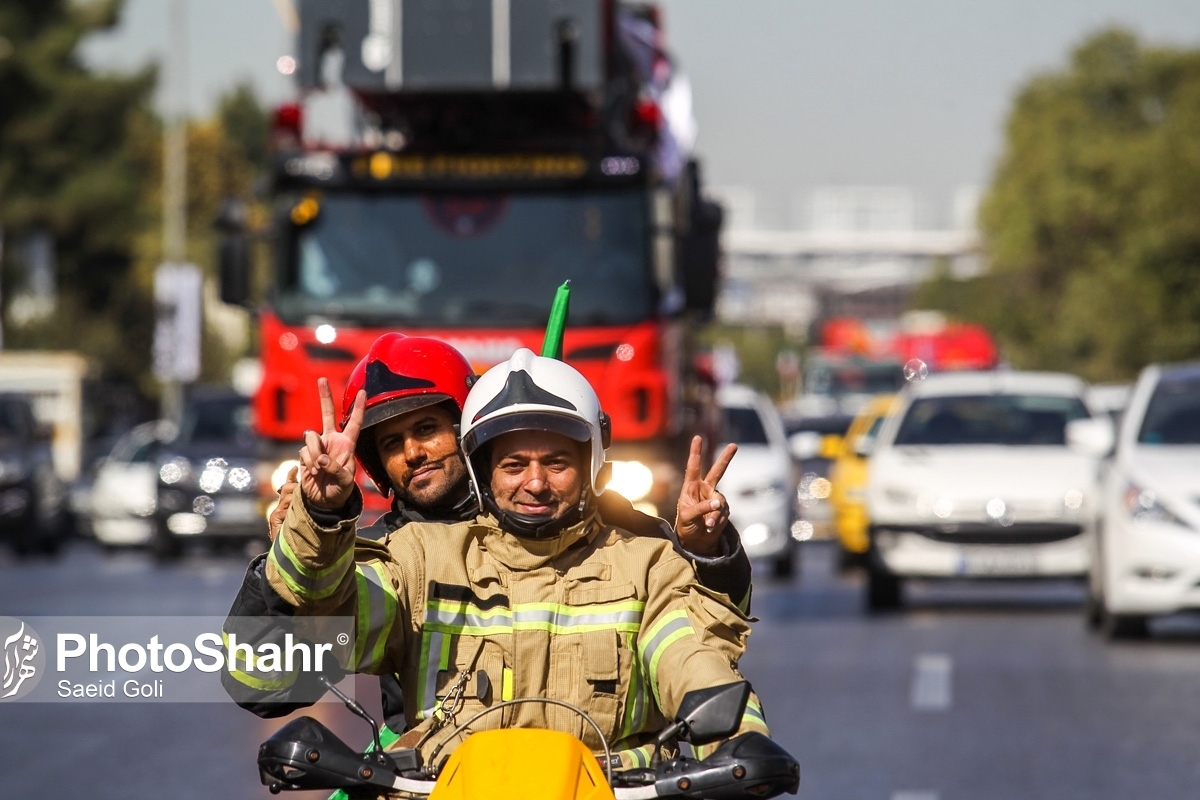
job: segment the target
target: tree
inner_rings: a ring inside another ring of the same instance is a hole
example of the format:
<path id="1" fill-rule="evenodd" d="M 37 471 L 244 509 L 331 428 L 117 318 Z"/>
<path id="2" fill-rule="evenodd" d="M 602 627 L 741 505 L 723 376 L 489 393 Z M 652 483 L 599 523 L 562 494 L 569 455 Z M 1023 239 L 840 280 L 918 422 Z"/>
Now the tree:
<path id="1" fill-rule="evenodd" d="M 5 0 L 0 6 L 0 219 L 6 243 L 18 242 L 33 233 L 43 231 L 53 240 L 57 266 L 58 304 L 47 316 L 6 330 L 5 346 L 75 349 L 99 360 L 107 373 L 131 379 L 145 371 L 149 354 L 127 343 L 147 339 L 153 318 L 152 301 L 145 286 L 128 281 L 134 235 L 145 223 L 142 213 L 143 178 L 153 160 L 157 130 L 147 103 L 156 78 L 152 67 L 130 76 L 93 75 L 80 64 L 76 49 L 86 34 L 114 26 L 121 3 L 113 0 L 84 4 L 63 0 Z M 5 247 L 5 300 L 16 287 L 19 263 L 15 247 Z"/>
<path id="2" fill-rule="evenodd" d="M 1130 33 L 1111 28 L 1092 36 L 1075 49 L 1066 70 L 1037 76 L 1020 90 L 1007 122 L 1005 147 L 979 217 L 988 267 L 984 277 L 960 285 L 938 275 L 918 293 L 919 300 L 983 323 L 995 332 L 1009 358 L 1017 367 L 1067 370 L 1098 380 L 1129 379 L 1147 362 L 1200 356 L 1200 216 L 1195 213 L 1195 198 L 1200 196 L 1200 51 L 1144 46 Z"/>

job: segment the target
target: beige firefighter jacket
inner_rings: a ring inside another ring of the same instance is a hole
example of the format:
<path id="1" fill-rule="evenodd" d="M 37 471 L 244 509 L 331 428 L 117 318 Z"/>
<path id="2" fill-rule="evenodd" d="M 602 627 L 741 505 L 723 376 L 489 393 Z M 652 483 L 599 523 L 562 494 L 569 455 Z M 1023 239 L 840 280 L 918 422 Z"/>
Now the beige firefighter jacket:
<path id="1" fill-rule="evenodd" d="M 664 540 L 637 536 L 590 518 L 546 542 L 522 539 L 500 529 L 491 515 L 456 524 L 412 523 L 378 542 L 355 538 L 355 518 L 321 529 L 302 502 L 293 503 L 267 559 L 266 575 L 273 588 L 301 614 L 355 616 L 358 631 L 345 665 L 354 671 L 400 676 L 410 732 L 402 743 L 418 744 L 425 758 L 453 727 L 481 709 L 515 697 L 549 697 L 577 705 L 593 717 L 625 767 L 648 765 L 649 743 L 666 724 L 687 691 L 740 680 L 737 665 L 749 633 L 748 619 L 726 598 L 697 584 L 693 567 Z M 478 719 L 469 732 L 500 727 L 539 727 L 571 732 L 596 752 L 604 749 L 595 732 L 578 714 L 560 706 L 527 703 L 506 708 Z M 741 729 L 768 732 L 760 703 L 752 695 Z M 444 755 L 460 742 L 446 742 Z"/>

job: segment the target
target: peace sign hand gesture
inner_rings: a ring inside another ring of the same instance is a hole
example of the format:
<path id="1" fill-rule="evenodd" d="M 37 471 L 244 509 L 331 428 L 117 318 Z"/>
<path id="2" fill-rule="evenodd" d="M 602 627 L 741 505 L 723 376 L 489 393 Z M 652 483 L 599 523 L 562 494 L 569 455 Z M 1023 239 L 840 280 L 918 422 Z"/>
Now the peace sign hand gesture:
<path id="1" fill-rule="evenodd" d="M 705 477 L 701 478 L 701 459 L 703 448 L 703 438 L 697 435 L 693 437 L 678 504 L 675 528 L 681 544 L 686 551 L 702 556 L 711 557 L 719 554 L 721 537 L 729 518 L 729 507 L 725 497 L 715 489 L 737 451 L 737 444 L 728 444 Z"/>
<path id="2" fill-rule="evenodd" d="M 350 498 L 354 489 L 356 468 L 354 456 L 358 437 L 361 431 L 366 400 L 366 391 L 359 391 L 344 430 L 338 431 L 334 403 L 327 378 L 318 378 L 323 427 L 323 432 L 305 431 L 304 445 L 300 450 L 300 487 L 305 500 L 312 506 L 328 510 L 340 509 Z"/>

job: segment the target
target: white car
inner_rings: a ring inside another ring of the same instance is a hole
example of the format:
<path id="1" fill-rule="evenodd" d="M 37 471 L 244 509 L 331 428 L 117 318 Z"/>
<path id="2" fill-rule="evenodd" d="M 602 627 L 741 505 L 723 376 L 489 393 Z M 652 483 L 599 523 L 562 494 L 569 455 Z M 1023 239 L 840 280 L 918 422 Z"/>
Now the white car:
<path id="1" fill-rule="evenodd" d="M 1094 502 L 1099 457 L 1112 445 L 1108 420 L 1093 420 L 1084 401 L 1086 385 L 1071 375 L 1047 373 L 979 372 L 937 374 L 909 385 L 898 398 L 899 408 L 884 424 L 873 447 L 867 493 L 870 533 L 866 606 L 874 611 L 900 606 L 904 578 L 1084 576 L 1092 555 L 1084 522 Z M 1101 427 L 1100 432 L 1087 429 L 1074 446 L 1067 445 L 1067 428 L 1074 420 Z"/>
<path id="2" fill-rule="evenodd" d="M 791 532 L 792 514 L 793 464 L 781 417 L 770 399 L 750 386 L 728 385 L 718 388 L 717 401 L 722 411 L 725 440 L 714 452 L 718 452 L 729 442 L 738 444 L 738 451 L 718 486 L 729 502 L 731 521 L 739 531 L 743 547 L 751 559 L 770 560 L 775 577 L 789 578 L 794 572 L 794 542 Z"/>
<path id="3" fill-rule="evenodd" d="M 154 515 L 157 509 L 159 448 L 175 435 L 175 427 L 168 422 L 154 421 L 136 426 L 121 437 L 98 466 L 89 494 L 89 512 L 93 534 L 100 543 L 109 547 L 145 545 L 151 541 L 154 531 Z"/>
<path id="4" fill-rule="evenodd" d="M 1142 371 L 1120 425 L 1114 457 L 1105 474 L 1097 523 L 1098 545 L 1089 580 L 1089 621 L 1113 638 L 1146 636 L 1148 618 L 1186 610 L 1200 610 L 1200 363 L 1167 366 L 1150 366 Z"/>

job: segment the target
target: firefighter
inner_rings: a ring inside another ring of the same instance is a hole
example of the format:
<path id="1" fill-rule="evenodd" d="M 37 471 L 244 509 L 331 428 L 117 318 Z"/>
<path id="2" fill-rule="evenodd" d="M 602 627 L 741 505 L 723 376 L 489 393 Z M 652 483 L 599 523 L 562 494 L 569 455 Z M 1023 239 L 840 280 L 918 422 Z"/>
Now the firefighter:
<path id="1" fill-rule="evenodd" d="M 474 520 L 452 524 L 413 522 L 375 542 L 356 541 L 355 530 L 363 500 L 355 482 L 355 453 L 366 418 L 367 391 L 360 391 L 340 432 L 327 382 L 320 382 L 324 430 L 305 434 L 298 489 L 265 566 L 271 589 L 300 615 L 355 616 L 358 637 L 345 655 L 354 671 L 399 676 L 404 691 L 407 732 L 398 742 L 427 754 L 435 747 L 453 748 L 450 722 L 512 697 L 549 697 L 585 709 L 619 752 L 623 766 L 645 766 L 654 740 L 687 691 L 741 679 L 735 668 L 749 632 L 747 618 L 727 598 L 698 584 L 694 567 L 663 538 L 637 536 L 601 519 L 607 423 L 592 386 L 569 365 L 522 349 L 480 378 L 463 403 L 462 448 L 483 509 Z M 570 710 L 554 705 L 524 704 L 481 718 L 475 730 L 499 727 L 544 727 L 571 732 L 596 751 L 603 747 L 595 731 Z M 767 731 L 760 704 L 753 697 L 742 720 L 742 730 Z"/>
<path id="2" fill-rule="evenodd" d="M 342 402 L 342 420 L 347 421 L 359 390 L 367 392 L 362 434 L 356 444 L 355 457 L 385 497 L 391 495 L 393 508 L 373 525 L 359 528 L 358 537 L 377 540 L 410 522 L 427 520 L 453 522 L 472 519 L 480 512 L 458 443 L 457 422 L 475 374 L 460 352 L 438 340 L 391 333 L 379 337 L 351 374 Z M 700 473 L 701 443 L 698 436 L 693 442 L 677 513 L 678 538 L 666 521 L 635 511 L 629 502 L 612 491 L 597 498 L 602 519 L 637 534 L 669 539 L 694 565 L 702 584 L 738 600 L 742 609 L 747 611 L 750 595 L 750 565 L 735 529 L 727 523 L 729 509 L 714 487 L 737 448 L 728 446 L 706 477 Z M 311 703 L 324 692 L 308 675 L 278 675 L 268 682 L 236 669 L 221 675 L 227 691 L 240 705 L 263 717 L 281 716 Z M 263 641 L 281 633 L 269 617 L 290 616 L 291 610 L 265 580 L 266 555 L 252 561 L 224 629 L 238 634 L 239 641 Z M 385 745 L 405 729 L 403 700 L 398 679 L 386 674 L 381 679 Z M 293 475 L 281 489 L 281 501 L 270 522 L 273 539 L 296 486 Z"/>

